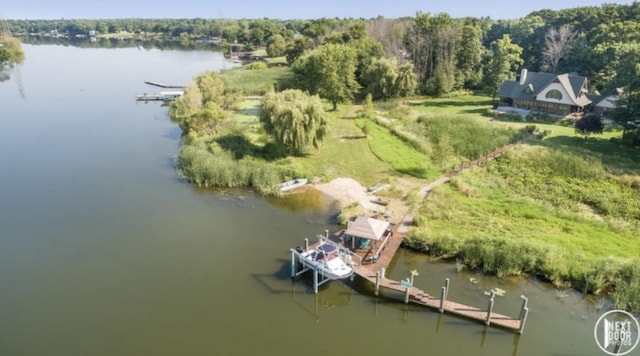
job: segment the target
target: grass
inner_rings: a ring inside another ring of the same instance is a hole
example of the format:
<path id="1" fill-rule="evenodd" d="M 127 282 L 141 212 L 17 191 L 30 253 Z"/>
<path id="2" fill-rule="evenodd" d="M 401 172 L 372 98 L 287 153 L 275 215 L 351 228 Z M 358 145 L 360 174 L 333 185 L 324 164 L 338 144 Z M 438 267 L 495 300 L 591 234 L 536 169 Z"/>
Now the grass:
<path id="1" fill-rule="evenodd" d="M 556 124 L 507 121 L 499 121 L 489 112 L 490 99 L 479 96 L 461 96 L 452 98 L 376 102 L 376 117 L 372 119 L 358 118 L 358 106 L 340 105 L 336 111 L 329 111 L 329 133 L 320 150 L 309 150 L 305 155 L 270 160 L 261 155 L 267 141 L 258 120 L 259 100 L 246 99 L 235 114 L 235 139 L 229 139 L 226 146 L 214 141 L 201 141 L 178 159 L 190 162 L 197 183 L 220 182 L 232 185 L 245 184 L 268 188 L 286 176 L 320 177 L 326 181 L 339 177 L 350 177 L 367 186 L 396 179 L 410 179 L 425 184 L 441 175 L 447 168 L 443 162 L 454 162 L 472 159 L 519 137 L 526 125 L 535 125 L 538 131 L 551 131 L 543 140 L 532 139 L 494 160 L 464 172 L 429 194 L 414 216 L 414 225 L 405 242 L 411 247 L 438 256 L 457 257 L 469 266 L 504 276 L 525 273 L 538 274 L 563 287 L 571 286 L 588 293 L 614 293 L 616 307 L 631 310 L 640 310 L 640 194 L 640 151 L 620 146 L 615 140 L 619 133 L 610 131 L 599 137 L 584 138 L 575 135 L 571 127 Z M 241 157 L 234 160 L 225 147 L 246 146 Z M 206 158 L 212 151 L 221 157 Z"/>
<path id="2" fill-rule="evenodd" d="M 274 88 L 278 91 L 284 90 L 292 87 L 293 76 L 291 71 L 288 67 L 280 66 L 267 66 L 266 69 L 247 70 L 243 67 L 234 68 L 229 70 L 221 71 L 220 76 L 228 87 L 238 89 L 245 95 L 254 96 L 259 96 Z"/>
<path id="3" fill-rule="evenodd" d="M 391 175 L 395 174 L 391 165 L 381 160 L 373 154 L 369 146 L 369 142 L 363 131 L 355 125 L 354 115 L 351 105 L 339 105 L 337 111 L 329 111 L 329 135 L 325 140 L 321 149 L 317 151 L 311 151 L 304 157 L 292 157 L 288 159 L 289 164 L 294 168 L 322 178 L 327 181 L 338 177 L 350 177 L 360 182 L 364 185 L 371 185 L 387 178 Z M 324 106 L 329 109 L 330 105 L 328 103 Z"/>
<path id="4" fill-rule="evenodd" d="M 363 119 L 359 119 L 356 123 L 366 134 L 371 152 L 382 161 L 387 162 L 397 171 L 417 178 L 428 179 L 434 179 L 440 175 L 438 170 L 431 161 L 430 157 L 413 149 L 411 145 L 401 139 L 397 136 L 390 133 L 388 129 L 369 120 Z"/>

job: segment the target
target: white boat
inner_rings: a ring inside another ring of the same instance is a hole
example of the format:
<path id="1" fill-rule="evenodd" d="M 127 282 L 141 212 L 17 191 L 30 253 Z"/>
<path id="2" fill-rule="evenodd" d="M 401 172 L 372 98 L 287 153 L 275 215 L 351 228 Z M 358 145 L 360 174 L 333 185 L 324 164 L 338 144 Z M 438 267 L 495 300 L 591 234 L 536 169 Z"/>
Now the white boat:
<path id="1" fill-rule="evenodd" d="M 320 242 L 312 248 L 305 251 L 298 251 L 300 257 L 299 260 L 306 268 L 317 269 L 320 274 L 324 276 L 324 278 L 334 280 L 347 278 L 353 275 L 354 271 L 351 261 L 351 256 L 348 250 L 329 240 L 320 237 Z"/>
<path id="2" fill-rule="evenodd" d="M 296 179 L 281 183 L 279 186 L 281 192 L 292 190 L 305 185 L 308 183 L 308 179 L 302 178 L 298 178 L 300 179 Z"/>

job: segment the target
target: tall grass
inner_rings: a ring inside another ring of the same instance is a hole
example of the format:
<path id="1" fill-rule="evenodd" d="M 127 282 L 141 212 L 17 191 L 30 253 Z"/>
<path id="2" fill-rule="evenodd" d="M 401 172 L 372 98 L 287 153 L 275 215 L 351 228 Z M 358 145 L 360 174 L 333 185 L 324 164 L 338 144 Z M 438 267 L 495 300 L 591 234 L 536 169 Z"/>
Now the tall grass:
<path id="1" fill-rule="evenodd" d="M 640 190 L 633 187 L 635 179 L 626 176 L 614 177 L 599 160 L 590 155 L 582 155 L 544 147 L 522 145 L 472 171 L 467 171 L 454 178 L 452 184 L 440 187 L 431 193 L 419 213 L 421 224 L 411 231 L 405 243 L 417 249 L 441 256 L 456 257 L 469 266 L 502 276 L 524 273 L 539 275 L 561 286 L 572 286 L 584 292 L 597 294 L 612 293 L 618 307 L 635 311 L 640 310 L 640 269 L 638 265 L 640 253 Z"/>
<path id="2" fill-rule="evenodd" d="M 269 195 L 275 195 L 279 193 L 277 185 L 283 180 L 294 175 L 291 171 L 275 165 L 249 158 L 238 160 L 233 157 L 231 153 L 225 152 L 212 153 L 200 144 L 190 144 L 182 147 L 176 162 L 180 175 L 201 186 L 230 187 L 252 187 L 262 194 Z"/>
<path id="3" fill-rule="evenodd" d="M 451 145 L 455 153 L 463 160 L 474 160 L 498 148 L 506 145 L 513 141 L 523 137 L 523 132 L 511 130 L 501 126 L 490 125 L 484 122 L 469 117 L 437 116 L 439 117 L 424 115 L 419 117 L 417 121 L 420 125 L 421 132 L 422 136 L 433 142 L 438 142 L 441 137 L 448 137 Z"/>

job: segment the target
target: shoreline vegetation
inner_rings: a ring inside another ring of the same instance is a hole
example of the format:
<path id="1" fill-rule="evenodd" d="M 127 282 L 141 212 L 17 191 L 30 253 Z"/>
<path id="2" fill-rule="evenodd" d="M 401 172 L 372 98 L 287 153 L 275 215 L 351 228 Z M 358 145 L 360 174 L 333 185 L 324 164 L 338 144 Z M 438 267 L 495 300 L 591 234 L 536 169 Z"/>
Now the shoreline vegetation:
<path id="1" fill-rule="evenodd" d="M 414 211 L 414 225 L 405 241 L 405 246 L 440 258 L 453 259 L 472 269 L 479 269 L 500 277 L 524 274 L 538 275 L 560 288 L 574 288 L 586 293 L 613 299 L 615 307 L 635 311 L 640 304 L 640 179 L 636 163 L 640 155 L 635 148 L 623 148 L 614 138 L 619 133 L 613 129 L 600 138 L 580 138 L 561 119 L 533 124 L 491 111 L 490 98 L 464 93 L 442 98 L 416 97 L 375 102 L 372 111 L 366 114 L 365 105 L 338 105 L 337 111 L 329 111 L 332 104 L 325 101 L 330 129 L 321 149 L 290 156 L 275 155 L 259 120 L 261 99 L 237 97 L 232 111 L 205 134 L 175 118 L 178 102 L 171 107 L 172 116 L 184 129 L 184 145 L 177 159 L 178 172 L 196 184 L 205 186 L 250 187 L 263 194 L 277 194 L 276 183 L 301 176 L 324 184 L 323 193 L 335 178 L 348 177 L 367 187 L 383 182 L 391 187 L 376 194 L 394 203 L 398 211 Z M 457 175 L 447 184 L 437 188 L 423 201 L 417 199 L 419 189 L 461 163 L 468 162 L 509 143 L 529 137 L 531 132 L 538 134 L 493 160 Z M 250 70 L 239 68 L 219 74 L 205 74 L 221 85 L 228 77 L 254 75 L 252 85 L 265 87 Z M 367 211 L 353 198 L 352 205 L 344 200 L 342 221 Z M 231 91 L 241 92 L 242 88 L 230 86 Z M 184 100 L 190 100 L 189 88 Z"/>
<path id="2" fill-rule="evenodd" d="M 278 183 L 297 178 L 327 184 L 338 178 L 350 178 L 364 187 L 389 186 L 370 198 L 385 202 L 390 210 L 409 211 L 415 219 L 404 243 L 410 248 L 500 277 L 524 274 L 538 275 L 561 288 L 571 287 L 602 299 L 611 297 L 615 308 L 640 313 L 640 67 L 635 66 L 640 56 L 640 34 L 637 15 L 640 3 L 536 12 L 520 20 L 453 19 L 446 14 L 417 13 L 414 19 L 326 19 L 303 21 L 258 20 L 215 22 L 208 35 L 219 40 L 230 59 L 253 63 L 219 73 L 207 72 L 197 77 L 180 98 L 171 104 L 170 117 L 181 127 L 183 145 L 176 161 L 178 174 L 200 186 L 249 187 L 264 195 L 279 195 Z M 608 114 L 612 120 L 603 128 L 597 116 L 594 128 L 577 129 L 577 115 L 562 118 L 538 113 L 523 116 L 494 111 L 501 83 L 515 78 L 522 68 L 534 72 L 579 73 L 589 78 L 589 94 L 619 93 L 621 100 Z M 462 172 L 421 199 L 420 189 L 460 166 L 514 142 L 521 142 L 496 158 Z M 205 29 L 195 30 L 197 24 L 185 19 L 162 31 L 157 21 L 152 29 L 190 42 Z M 357 202 L 343 205 L 340 223 L 356 215 L 372 213 Z M 107 27 L 110 33 L 119 33 L 117 24 L 134 26 L 128 32 L 146 33 L 147 22 L 130 19 Z M 560 54 L 551 51 L 560 41 L 566 47 Z M 586 20 L 606 18 L 608 22 Z"/>

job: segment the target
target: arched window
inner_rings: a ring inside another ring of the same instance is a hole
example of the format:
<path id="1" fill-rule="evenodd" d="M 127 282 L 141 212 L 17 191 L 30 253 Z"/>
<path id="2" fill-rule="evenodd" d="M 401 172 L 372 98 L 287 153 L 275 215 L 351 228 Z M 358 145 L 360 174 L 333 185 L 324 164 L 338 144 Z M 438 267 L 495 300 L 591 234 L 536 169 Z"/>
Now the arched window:
<path id="1" fill-rule="evenodd" d="M 548 91 L 546 95 L 547 100 L 548 99 L 551 99 L 562 100 L 563 97 L 561 92 L 560 91 L 556 89 L 551 89 L 553 90 Z"/>

